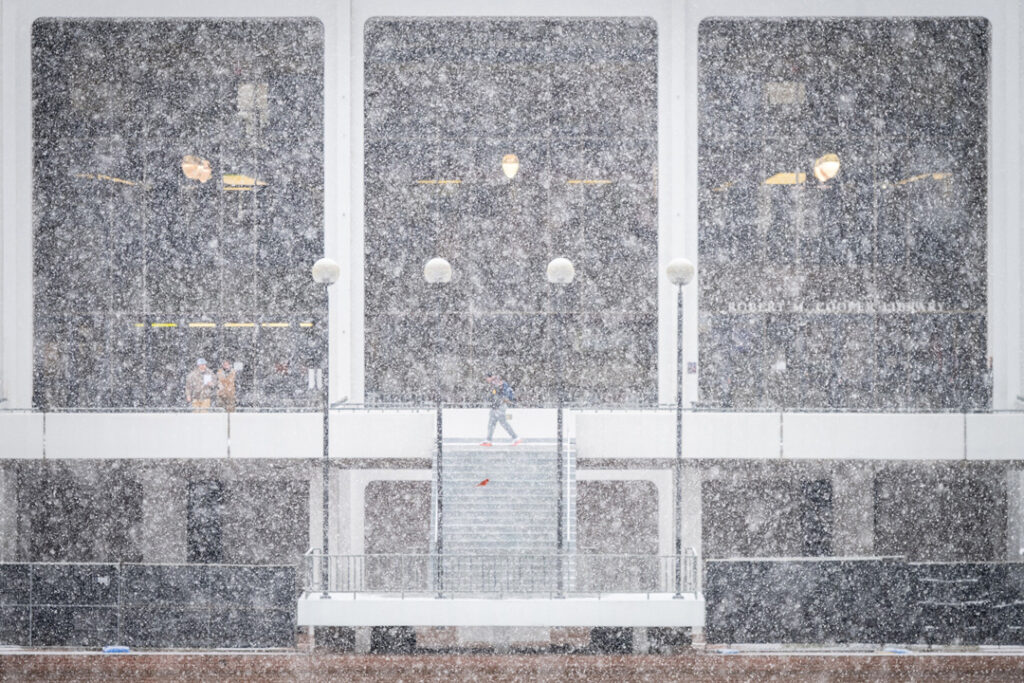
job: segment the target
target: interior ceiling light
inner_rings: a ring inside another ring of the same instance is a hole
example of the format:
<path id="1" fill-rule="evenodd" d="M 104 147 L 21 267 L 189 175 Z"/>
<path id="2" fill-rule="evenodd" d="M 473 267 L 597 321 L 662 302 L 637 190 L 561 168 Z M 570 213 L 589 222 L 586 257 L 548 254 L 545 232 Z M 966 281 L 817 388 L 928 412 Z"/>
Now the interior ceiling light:
<path id="1" fill-rule="evenodd" d="M 110 182 L 135 186 L 137 182 L 102 174 L 82 173 L 78 173 L 75 177 L 107 181 Z"/>
<path id="2" fill-rule="evenodd" d="M 518 172 L 520 163 L 516 154 L 505 154 L 502 159 L 501 165 L 504 173 L 508 179 L 514 178 Z"/>
<path id="3" fill-rule="evenodd" d="M 240 174 L 224 174 L 222 177 L 225 191 L 242 191 L 251 190 L 257 187 L 267 186 L 266 182 L 247 176 Z"/>
<path id="4" fill-rule="evenodd" d="M 949 179 L 952 175 L 951 173 L 946 173 L 941 172 L 937 173 L 925 173 L 909 177 L 896 182 L 895 185 L 900 186 L 926 179 L 945 180 Z"/>
<path id="5" fill-rule="evenodd" d="M 839 156 L 833 153 L 829 153 L 817 159 L 814 164 L 813 170 L 814 174 L 818 181 L 824 183 L 836 176 L 840 168 L 840 161 Z"/>
<path id="6" fill-rule="evenodd" d="M 801 184 L 806 181 L 806 173 L 796 173 L 784 172 L 782 173 L 777 173 L 765 180 L 765 184 L 770 185 L 788 185 Z"/>
<path id="7" fill-rule="evenodd" d="M 198 180 L 202 183 L 207 182 L 212 176 L 212 172 L 209 160 L 193 155 L 186 155 L 181 162 L 181 169 L 186 178 Z"/>

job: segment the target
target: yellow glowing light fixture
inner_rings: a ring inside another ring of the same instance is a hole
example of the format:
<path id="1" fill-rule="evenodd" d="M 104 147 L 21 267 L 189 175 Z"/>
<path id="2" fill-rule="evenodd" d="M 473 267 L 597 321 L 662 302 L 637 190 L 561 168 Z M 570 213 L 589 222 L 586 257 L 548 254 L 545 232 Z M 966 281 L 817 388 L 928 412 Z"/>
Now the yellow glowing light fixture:
<path id="1" fill-rule="evenodd" d="M 208 160 L 192 155 L 185 155 L 181 162 L 181 168 L 184 175 L 190 179 L 198 180 L 202 183 L 207 182 L 212 176 L 212 172 L 210 164 Z"/>
<path id="2" fill-rule="evenodd" d="M 779 172 L 771 176 L 764 181 L 766 185 L 788 185 L 803 184 L 806 180 L 806 173 Z"/>
<path id="3" fill-rule="evenodd" d="M 520 164 L 517 155 L 513 154 L 505 154 L 502 159 L 501 165 L 504 173 L 508 179 L 514 178 L 518 172 Z"/>
<path id="4" fill-rule="evenodd" d="M 245 186 L 249 187 L 262 186 L 267 186 L 266 182 L 241 174 L 224 174 L 222 177 L 223 183 L 227 186 Z"/>
<path id="5" fill-rule="evenodd" d="M 817 159 L 814 164 L 813 172 L 818 181 L 824 183 L 836 176 L 840 168 L 840 161 L 839 156 L 833 153 L 829 153 Z"/>

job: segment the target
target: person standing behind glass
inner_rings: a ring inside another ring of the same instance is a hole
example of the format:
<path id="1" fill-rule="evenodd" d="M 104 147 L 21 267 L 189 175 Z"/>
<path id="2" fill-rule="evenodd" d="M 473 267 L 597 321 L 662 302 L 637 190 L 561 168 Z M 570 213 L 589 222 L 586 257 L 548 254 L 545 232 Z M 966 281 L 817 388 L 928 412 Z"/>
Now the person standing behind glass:
<path id="1" fill-rule="evenodd" d="M 227 412 L 234 412 L 237 404 L 236 381 L 236 375 L 239 364 L 233 364 L 227 360 L 223 360 L 221 369 L 217 370 L 218 386 L 217 390 L 218 404 Z"/>
<path id="2" fill-rule="evenodd" d="M 204 413 L 208 411 L 217 388 L 216 376 L 208 367 L 205 359 L 199 358 L 194 369 L 187 375 L 185 385 L 187 403 L 192 406 L 193 412 Z"/>

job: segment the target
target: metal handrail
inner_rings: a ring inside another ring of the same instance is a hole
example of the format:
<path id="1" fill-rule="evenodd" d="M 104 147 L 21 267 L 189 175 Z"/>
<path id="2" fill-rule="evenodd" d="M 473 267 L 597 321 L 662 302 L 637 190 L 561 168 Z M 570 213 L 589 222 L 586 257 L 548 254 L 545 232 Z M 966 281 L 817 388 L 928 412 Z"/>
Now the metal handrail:
<path id="1" fill-rule="evenodd" d="M 675 555 L 604 553 L 447 554 L 430 553 L 339 555 L 324 556 L 319 549 L 311 549 L 302 556 L 303 591 L 308 594 L 321 593 L 322 577 L 320 567 L 326 563 L 328 574 L 328 591 L 333 593 L 407 595 L 446 597 L 459 594 L 502 596 L 506 595 L 554 597 L 558 595 L 599 596 L 611 594 L 666 594 L 675 592 L 676 565 L 681 560 Z M 682 593 L 697 595 L 700 591 L 700 560 L 694 548 L 687 548 L 681 558 Z"/>

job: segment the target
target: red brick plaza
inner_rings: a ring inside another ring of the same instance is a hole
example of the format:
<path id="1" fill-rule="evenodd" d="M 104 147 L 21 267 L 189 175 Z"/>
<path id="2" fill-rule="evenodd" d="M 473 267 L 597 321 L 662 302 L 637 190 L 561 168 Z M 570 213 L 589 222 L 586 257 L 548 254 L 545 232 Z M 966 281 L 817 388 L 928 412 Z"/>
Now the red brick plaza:
<path id="1" fill-rule="evenodd" d="M 727 655 L 697 651 L 668 656 L 640 655 L 423 654 L 419 655 L 341 655 L 310 653 L 140 653 L 120 655 L 50 651 L 0 655 L 0 681 L 172 680 L 177 681 L 243 680 L 248 681 L 456 681 L 691 681 L 732 680 L 873 681 L 884 680 L 945 681 L 955 680 L 1024 681 L 1024 653 L 991 653 L 977 652 L 894 654 L 863 654 L 859 653 L 811 654 L 748 653 Z"/>

